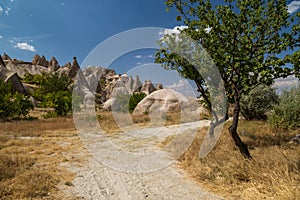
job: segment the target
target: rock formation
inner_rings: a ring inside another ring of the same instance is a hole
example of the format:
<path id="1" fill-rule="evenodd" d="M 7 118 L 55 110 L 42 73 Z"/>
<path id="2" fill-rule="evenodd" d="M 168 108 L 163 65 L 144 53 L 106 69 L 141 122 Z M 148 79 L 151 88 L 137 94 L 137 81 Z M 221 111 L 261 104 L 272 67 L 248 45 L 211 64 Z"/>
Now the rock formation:
<path id="1" fill-rule="evenodd" d="M 74 86 L 74 93 L 82 97 L 82 103 L 91 105 L 95 104 L 95 101 L 100 104 L 104 104 L 104 108 L 109 110 L 113 107 L 118 108 L 118 105 L 115 105 L 116 99 L 119 95 L 125 94 L 129 95 L 142 92 L 149 95 L 158 89 L 164 88 L 161 84 L 157 84 L 155 88 L 153 84 L 149 79 L 142 84 L 142 83 L 138 75 L 133 79 L 133 77 L 126 74 L 116 74 L 115 70 L 93 66 L 88 66 L 81 70 L 76 58 L 75 56 L 72 63 L 67 63 L 61 67 L 55 57 L 52 57 L 48 62 L 44 56 L 40 56 L 37 54 L 33 57 L 32 62 L 26 62 L 10 58 L 6 53 L 1 57 L 5 58 L 4 61 L 1 59 L 2 64 L 0 73 L 2 79 L 14 82 L 14 87 L 19 88 L 17 89 L 23 93 L 27 92 L 24 87 L 19 78 L 19 77 L 24 78 L 25 74 L 28 73 L 33 75 L 45 73 L 57 73 L 61 75 L 64 74 L 68 76 L 75 81 Z"/>
<path id="2" fill-rule="evenodd" d="M 132 91 L 134 94 L 134 92 L 138 92 L 140 89 L 142 85 L 141 81 L 140 80 L 138 75 L 137 74 L 135 79 L 134 79 Z"/>
<path id="3" fill-rule="evenodd" d="M 48 72 L 47 68 L 44 67 L 39 65 L 34 65 L 30 62 L 18 61 L 12 60 L 8 60 L 10 61 L 5 61 L 6 67 L 8 69 L 12 71 L 17 73 L 19 77 L 24 78 L 25 74 L 29 73 L 30 74 L 34 75 L 37 74 L 41 74 L 44 72 Z"/>
<path id="4" fill-rule="evenodd" d="M 163 89 L 163 85 L 160 83 L 158 83 L 155 88 L 157 89 L 155 90 L 158 90 Z"/>
<path id="5" fill-rule="evenodd" d="M 50 61 L 49 62 L 48 70 L 51 72 L 53 72 L 57 71 L 60 67 L 58 63 L 58 62 L 55 57 L 52 57 Z"/>
<path id="6" fill-rule="evenodd" d="M 131 95 L 133 92 L 133 81 L 134 83 L 132 76 L 130 76 L 127 83 L 126 84 L 126 88 Z"/>
<path id="7" fill-rule="evenodd" d="M 73 61 L 71 67 L 70 66 L 70 71 L 68 73 L 68 77 L 71 77 L 69 78 L 74 79 L 76 77 L 77 73 L 80 68 L 80 67 L 77 61 L 76 57 L 73 57 Z"/>
<path id="8" fill-rule="evenodd" d="M 2 56 L 2 59 L 5 60 L 11 60 L 11 59 L 5 52 Z"/>
<path id="9" fill-rule="evenodd" d="M 0 58 L 0 79 L 4 81 L 5 82 L 11 82 L 12 84 L 13 89 L 23 94 L 27 95 L 27 92 L 25 88 L 19 78 L 19 77 L 16 72 L 10 70 L 6 68 L 4 61 L 3 62 L 1 55 Z"/>
<path id="10" fill-rule="evenodd" d="M 185 119 L 189 118 L 190 121 L 192 118 L 196 121 L 199 117 L 199 113 L 206 113 L 205 109 L 199 105 L 199 103 L 197 99 L 190 97 L 186 97 L 182 95 L 182 94 L 170 89 L 162 89 L 154 92 L 147 96 L 140 102 L 139 102 L 134 111 L 133 114 L 154 113 L 155 113 L 177 112 L 181 111 L 182 118 Z"/>
<path id="11" fill-rule="evenodd" d="M 49 65 L 49 63 L 44 56 L 40 57 L 38 54 L 34 54 L 36 55 L 33 57 L 32 63 L 33 65 L 37 65 L 45 67 L 48 67 Z"/>
<path id="12" fill-rule="evenodd" d="M 146 80 L 143 84 L 140 92 L 142 92 L 146 94 L 147 95 L 151 94 L 152 92 L 156 91 L 156 89 L 152 83 L 151 80 Z"/>

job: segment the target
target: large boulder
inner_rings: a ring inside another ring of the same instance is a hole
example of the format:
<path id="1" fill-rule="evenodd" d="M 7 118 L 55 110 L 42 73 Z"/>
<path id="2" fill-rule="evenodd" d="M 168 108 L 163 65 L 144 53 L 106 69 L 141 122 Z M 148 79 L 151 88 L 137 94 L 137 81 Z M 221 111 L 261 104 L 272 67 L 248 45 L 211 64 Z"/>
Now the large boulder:
<path id="1" fill-rule="evenodd" d="M 134 114 L 153 113 L 162 112 L 160 113 L 171 112 L 179 112 L 179 111 L 183 112 L 188 115 L 193 115 L 198 116 L 199 112 L 204 112 L 204 108 L 200 106 L 200 105 L 197 99 L 190 97 L 186 97 L 180 93 L 170 89 L 162 89 L 154 92 L 144 98 L 136 107 L 133 113 Z"/>

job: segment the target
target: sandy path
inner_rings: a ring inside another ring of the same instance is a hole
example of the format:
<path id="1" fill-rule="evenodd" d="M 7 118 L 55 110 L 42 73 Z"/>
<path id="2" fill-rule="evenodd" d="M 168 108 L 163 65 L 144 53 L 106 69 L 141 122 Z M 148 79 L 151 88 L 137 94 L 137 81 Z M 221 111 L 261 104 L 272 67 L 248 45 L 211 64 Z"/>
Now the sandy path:
<path id="1" fill-rule="evenodd" d="M 161 150 L 156 144 L 162 141 L 167 137 L 178 132 L 173 130 L 180 130 L 179 132 L 195 131 L 197 127 L 207 125 L 207 120 L 200 123 L 191 123 L 180 126 L 173 126 L 161 128 L 150 128 L 124 133 L 109 139 L 105 138 L 96 134 L 86 134 L 81 138 L 88 150 L 87 155 L 93 155 L 88 157 L 88 162 L 81 167 L 69 166 L 77 175 L 73 182 L 74 186 L 72 187 L 70 192 L 75 195 L 84 199 L 123 200 L 140 200 L 145 199 L 150 200 L 176 200 L 185 199 L 190 200 L 195 199 L 222 199 L 222 198 L 204 191 L 197 183 L 187 177 L 183 171 L 177 168 L 174 163 L 169 165 L 166 164 L 172 159 L 172 155 L 168 152 Z M 158 159 L 143 159 L 144 153 L 137 162 L 137 168 L 132 167 L 132 165 L 127 165 L 131 156 L 127 157 L 120 156 L 125 150 L 129 152 L 141 152 L 146 153 L 155 151 L 160 153 Z M 148 173 L 131 173 L 135 170 L 146 170 L 150 171 L 153 167 L 162 168 Z M 112 148 L 112 142 L 120 147 L 119 150 Z M 111 161 L 102 162 L 104 157 Z M 116 159 L 118 162 L 109 162 Z M 144 164 L 139 165 L 141 160 Z M 166 167 L 160 167 L 166 165 Z M 146 166 L 152 166 L 149 168 Z M 115 169 L 121 169 L 122 171 Z M 130 169 L 125 172 L 126 169 Z"/>

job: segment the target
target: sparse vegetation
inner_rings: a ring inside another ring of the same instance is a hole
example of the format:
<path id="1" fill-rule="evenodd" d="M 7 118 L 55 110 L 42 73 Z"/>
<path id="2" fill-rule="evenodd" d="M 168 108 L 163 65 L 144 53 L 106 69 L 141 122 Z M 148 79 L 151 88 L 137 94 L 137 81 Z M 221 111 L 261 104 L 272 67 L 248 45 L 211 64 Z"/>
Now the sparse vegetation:
<path id="1" fill-rule="evenodd" d="M 37 89 L 31 94 L 33 97 L 41 102 L 39 106 L 46 108 L 53 108 L 57 116 L 64 116 L 68 114 L 72 109 L 72 80 L 64 74 L 60 75 L 57 73 L 45 73 L 41 75 L 26 75 L 24 79 L 26 82 L 34 84 L 39 85 L 39 88 Z M 56 115 L 50 114 L 47 116 L 54 116 Z"/>
<path id="2" fill-rule="evenodd" d="M 278 104 L 278 97 L 276 93 L 275 89 L 270 86 L 262 85 L 260 85 L 249 93 L 248 95 L 242 97 L 240 104 L 241 108 L 241 113 L 244 118 L 248 120 L 255 120 L 253 119 L 262 120 L 266 120 L 267 118 L 267 114 L 273 107 L 277 102 Z"/>
<path id="3" fill-rule="evenodd" d="M 296 86 L 298 87 L 294 87 L 289 90 L 283 91 L 283 93 L 280 97 L 280 101 L 278 105 L 275 106 L 272 112 L 269 117 L 268 121 L 271 127 L 275 129 L 289 129 L 294 130 L 300 128 L 300 122 L 299 124 L 300 114 L 300 85 Z"/>
<path id="4" fill-rule="evenodd" d="M 146 97 L 146 94 L 144 93 L 135 93 L 131 95 L 129 101 L 129 111 L 132 112 L 133 112 L 138 103 Z"/>
<path id="5" fill-rule="evenodd" d="M 17 92 L 13 90 L 12 84 L 9 82 L 6 83 L 2 80 L 0 80 L 0 92 L 1 90 L 0 97 L 0 119 L 7 119 L 24 117 L 28 115 L 29 111 L 33 109 L 33 105 L 29 98 L 29 96 L 26 96 Z"/>
<path id="6" fill-rule="evenodd" d="M 78 159 L 68 160 L 68 154 L 73 152 L 78 153 L 83 150 L 78 137 L 74 137 L 74 126 L 71 119 L 65 118 L 56 118 L 58 119 L 27 121 L 1 122 L 0 139 L 0 199 L 62 199 L 64 196 L 59 189 L 59 184 L 72 181 L 73 175 L 71 172 L 59 167 L 59 164 L 66 161 L 73 162 L 82 162 Z M 60 145 L 65 142 L 70 145 Z"/>
<path id="7" fill-rule="evenodd" d="M 226 123 L 221 136 L 216 147 L 208 156 L 203 159 L 199 159 L 198 155 L 204 136 L 207 132 L 206 128 L 199 130 L 194 141 L 188 150 L 179 159 L 179 165 L 188 172 L 188 174 L 201 184 L 202 187 L 212 192 L 222 196 L 226 199 L 243 199 L 247 200 L 266 199 L 297 199 L 300 195 L 299 189 L 300 175 L 299 171 L 300 169 L 300 145 L 296 146 L 288 143 L 287 140 L 297 132 L 278 132 L 274 131 L 263 121 L 251 121 L 241 120 L 239 130 L 242 138 L 248 143 L 253 155 L 254 159 L 250 161 L 246 159 L 240 159 L 237 147 L 233 143 L 227 135 L 226 128 L 230 125 Z"/>

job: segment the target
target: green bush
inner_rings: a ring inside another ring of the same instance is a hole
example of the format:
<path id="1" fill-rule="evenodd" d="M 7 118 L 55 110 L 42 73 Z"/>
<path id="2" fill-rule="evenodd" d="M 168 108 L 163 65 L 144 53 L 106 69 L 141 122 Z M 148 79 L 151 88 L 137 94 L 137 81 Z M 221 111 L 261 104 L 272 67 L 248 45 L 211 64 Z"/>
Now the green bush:
<path id="1" fill-rule="evenodd" d="M 280 100 L 278 105 L 276 105 L 271 113 L 268 118 L 269 125 L 273 128 L 276 129 L 287 129 L 292 130 L 300 128 L 300 122 L 299 124 L 300 114 L 300 85 L 296 86 L 298 87 L 294 87 L 289 90 L 283 91 L 282 95 L 280 96 Z"/>
<path id="2" fill-rule="evenodd" d="M 18 118 L 27 116 L 29 113 L 29 111 L 33 109 L 33 105 L 29 98 L 29 96 L 26 96 L 17 92 L 13 90 L 12 84 L 10 82 L 6 83 L 5 84 L 3 80 L 0 80 L 0 92 L 1 90 L 0 97 L 0 119 Z"/>
<path id="3" fill-rule="evenodd" d="M 55 93 L 48 93 L 45 97 L 43 103 L 45 108 L 46 107 L 54 108 L 55 111 L 58 116 L 64 116 L 68 114 L 68 112 L 70 112 L 72 108 L 72 93 L 69 91 L 59 91 Z"/>
<path id="4" fill-rule="evenodd" d="M 133 112 L 138 103 L 147 95 L 143 93 L 136 93 L 131 95 L 127 94 L 118 94 L 114 103 L 113 110 L 113 111 L 126 113 L 127 112 Z"/>
<path id="5" fill-rule="evenodd" d="M 240 102 L 241 109 L 241 113 L 243 117 L 248 120 L 258 119 L 259 120 L 266 120 L 267 118 L 267 114 L 274 106 L 274 105 L 278 103 L 279 98 L 276 93 L 274 89 L 269 86 L 264 85 L 260 85 L 254 89 L 248 94 L 250 95 L 243 96 Z"/>
<path id="6" fill-rule="evenodd" d="M 71 87 L 73 82 L 68 76 L 64 75 L 60 75 L 57 73 L 45 73 L 41 75 L 34 75 L 32 79 L 34 83 L 39 85 L 40 87 L 33 92 L 32 96 L 41 102 L 40 105 L 42 107 L 54 108 L 55 111 L 57 115 L 62 116 L 66 115 L 66 114 L 72 110 L 72 87 Z M 29 75 L 28 77 L 27 80 L 31 80 Z M 56 116 L 52 114 L 51 114 L 51 116 Z"/>
<path id="7" fill-rule="evenodd" d="M 43 75 L 39 74 L 33 75 L 29 73 L 26 73 L 23 79 L 23 82 L 27 83 L 40 85 L 40 83 L 41 83 L 43 79 Z"/>
<path id="8" fill-rule="evenodd" d="M 129 101 L 129 111 L 132 112 L 133 112 L 135 108 L 140 101 L 146 97 L 146 94 L 142 93 L 136 93 L 132 95 L 131 94 Z"/>

